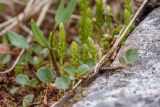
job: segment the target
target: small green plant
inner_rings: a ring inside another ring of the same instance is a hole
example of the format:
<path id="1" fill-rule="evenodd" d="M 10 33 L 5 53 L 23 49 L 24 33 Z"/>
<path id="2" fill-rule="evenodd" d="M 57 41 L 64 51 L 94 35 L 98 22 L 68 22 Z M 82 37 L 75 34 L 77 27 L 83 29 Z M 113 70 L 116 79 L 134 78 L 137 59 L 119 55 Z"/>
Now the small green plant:
<path id="1" fill-rule="evenodd" d="M 65 23 L 68 21 L 78 2 L 78 0 L 69 0 L 68 4 L 69 5 L 65 6 L 65 1 L 61 0 L 55 16 L 55 23 L 53 31 L 51 31 L 49 35 L 44 35 L 43 31 L 38 27 L 34 19 L 31 19 L 31 27 L 33 34 L 34 38 L 38 44 L 34 43 L 30 45 L 28 44 L 26 39 L 22 36 L 14 32 L 10 31 L 6 33 L 8 40 L 10 44 L 18 48 L 28 49 L 22 57 L 13 71 L 17 74 L 16 77 L 16 82 L 21 86 L 17 87 L 13 87 L 10 91 L 10 93 L 14 94 L 18 91 L 28 89 L 35 89 L 46 86 L 50 88 L 49 86 L 53 86 L 55 85 L 57 89 L 63 90 L 67 90 L 74 86 L 76 82 L 87 77 L 91 69 L 96 63 L 100 58 L 100 57 L 97 51 L 97 47 L 103 50 L 101 54 L 106 54 L 113 44 L 116 37 L 120 32 L 122 28 L 128 24 L 131 19 L 132 15 L 131 5 L 129 0 L 124 1 L 123 22 L 121 22 L 119 26 L 114 19 L 112 14 L 112 10 L 111 6 L 107 4 L 106 10 L 103 6 L 102 0 L 96 0 L 96 21 L 93 25 L 92 13 L 89 0 L 79 0 L 80 12 L 79 27 L 78 32 L 79 30 L 78 42 L 73 40 L 71 44 L 67 43 L 66 39 L 67 37 L 65 27 Z M 133 49 L 128 49 L 124 55 L 119 58 L 119 62 L 125 67 L 132 64 L 137 61 L 138 55 L 137 50 Z M 5 66 L 11 59 L 11 55 L 6 54 L 0 56 L 0 67 L 1 65 Z M 33 100 L 34 96 L 33 94 L 29 95 L 26 95 L 23 100 L 23 107 L 27 107 L 32 100 Z M 27 75 L 24 71 L 25 65 L 30 65 L 34 68 L 32 70 L 37 72 L 31 76 Z"/>
<path id="2" fill-rule="evenodd" d="M 28 107 L 29 106 L 29 102 L 30 104 L 33 100 L 34 96 L 33 94 L 28 94 L 30 95 L 26 95 L 23 99 L 23 107 Z"/>
<path id="3" fill-rule="evenodd" d="M 56 22 L 57 22 L 54 28 L 60 27 L 58 33 L 53 33 L 51 32 L 48 40 L 44 37 L 43 33 L 36 24 L 34 20 L 32 18 L 31 23 L 31 27 L 33 32 L 33 36 L 38 43 L 42 46 L 47 48 L 50 54 L 50 56 L 54 69 L 53 71 L 46 67 L 47 65 L 43 67 L 38 68 L 37 72 L 37 76 L 41 82 L 42 82 L 48 85 L 51 83 L 55 82 L 57 88 L 62 89 L 68 89 L 71 85 L 75 85 L 71 82 L 73 81 L 84 77 L 90 69 L 91 66 L 87 65 L 89 61 L 90 62 L 94 62 L 95 63 L 98 59 L 97 50 L 96 50 L 94 42 L 92 38 L 93 36 L 93 24 L 91 15 L 91 11 L 89 7 L 89 2 L 84 0 L 80 1 L 80 4 L 82 11 L 80 11 L 86 15 L 82 15 L 81 21 L 85 26 L 85 37 L 83 34 L 81 39 L 83 44 L 84 43 L 85 43 L 84 47 L 78 46 L 78 45 L 74 40 L 70 46 L 71 47 L 67 47 L 65 31 L 64 24 L 69 18 L 75 7 L 76 1 L 77 0 L 71 0 L 65 10 L 64 7 L 64 0 L 61 0 L 60 4 L 55 17 Z M 70 48 L 71 52 L 71 55 L 67 56 L 66 52 L 67 48 Z M 70 59 L 69 61 L 65 61 L 65 60 L 68 56 Z M 87 17 L 87 21 L 85 21 L 85 17 Z M 87 7 L 87 13 L 85 10 Z M 88 52 L 87 56 L 82 54 L 87 54 Z M 80 53 L 82 53 L 81 57 Z M 82 24 L 81 29 L 83 26 Z M 55 32 L 57 31 L 52 31 Z M 84 52 L 86 49 L 85 53 Z M 87 59 L 86 61 L 84 60 Z"/>
<path id="4" fill-rule="evenodd" d="M 71 61 L 74 66 L 77 66 L 79 64 L 80 56 L 78 49 L 78 47 L 77 43 L 73 41 L 70 47 L 71 47 L 71 55 L 72 53 L 71 57 L 72 57 Z"/>
<path id="5" fill-rule="evenodd" d="M 18 76 L 17 74 L 16 81 L 16 82 L 22 85 L 23 86 L 25 86 L 34 87 L 32 88 L 36 87 L 37 82 L 36 78 L 31 79 L 30 80 L 28 76 L 23 74 L 19 74 Z"/>
<path id="6" fill-rule="evenodd" d="M 18 74 L 16 77 L 16 81 L 15 79 L 16 83 L 17 83 L 21 85 L 20 87 L 13 87 L 10 91 L 10 93 L 14 94 L 18 91 L 23 90 L 34 88 L 38 87 L 37 86 L 38 81 L 37 80 L 36 78 L 30 79 L 29 78 L 27 75 L 23 74 Z"/>
<path id="7" fill-rule="evenodd" d="M 86 43 L 88 38 L 89 37 L 93 38 L 93 29 L 92 14 L 91 9 L 89 7 L 89 0 L 80 0 L 80 11 L 81 9 L 80 13 L 81 11 L 80 15 L 81 13 L 80 18 L 79 25 L 80 29 L 79 27 L 80 38 L 82 43 Z"/>
<path id="8" fill-rule="evenodd" d="M 125 8 L 123 13 L 124 23 L 127 24 L 129 23 L 133 15 L 133 13 L 132 9 L 133 11 L 132 6 L 132 1 L 130 0 L 124 0 L 124 8 Z"/>
<path id="9" fill-rule="evenodd" d="M 46 67 L 42 67 L 38 69 L 37 73 L 37 77 L 44 83 L 48 84 L 52 83 L 56 76 L 55 75 L 51 70 Z"/>
<path id="10" fill-rule="evenodd" d="M 59 60 L 62 67 L 63 65 L 64 61 L 63 63 L 66 53 L 65 54 L 66 50 L 66 39 L 65 35 L 66 37 L 65 32 L 64 26 L 61 22 L 59 29 L 59 35 L 58 48 L 58 52 Z"/>
<path id="11" fill-rule="evenodd" d="M 5 64 L 9 63 L 11 59 L 11 55 L 9 54 L 2 54 L 4 55 L 0 55 L 0 68 L 4 67 L 5 65 Z"/>
<path id="12" fill-rule="evenodd" d="M 123 55 L 119 58 L 119 62 L 125 67 L 134 63 L 138 60 L 138 53 L 136 49 L 130 48 L 132 49 L 128 49 L 124 55 Z"/>
<path id="13" fill-rule="evenodd" d="M 27 41 L 23 36 L 11 31 L 9 31 L 5 34 L 7 34 L 9 40 L 12 45 L 17 47 L 20 48 L 28 48 L 29 47 L 29 43 L 28 45 Z"/>
<path id="14" fill-rule="evenodd" d="M 96 27 L 99 33 L 102 34 L 102 30 L 101 32 L 102 28 L 104 21 L 104 15 L 103 4 L 103 0 L 97 0 L 96 7 Z"/>

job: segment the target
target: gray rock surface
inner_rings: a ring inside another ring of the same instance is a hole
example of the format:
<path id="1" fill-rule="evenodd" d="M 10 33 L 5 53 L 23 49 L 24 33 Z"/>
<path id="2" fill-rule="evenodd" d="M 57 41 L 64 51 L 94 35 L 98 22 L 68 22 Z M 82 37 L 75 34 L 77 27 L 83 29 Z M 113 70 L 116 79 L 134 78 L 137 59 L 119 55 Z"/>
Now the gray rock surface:
<path id="1" fill-rule="evenodd" d="M 160 8 L 158 8 L 148 15 L 132 33 L 129 37 L 126 42 L 126 46 L 131 45 L 138 49 L 140 56 L 139 60 L 131 67 L 115 73 L 112 75 L 108 77 L 104 75 L 96 79 L 84 92 L 86 96 L 80 101 L 73 105 L 75 107 L 160 107 Z"/>

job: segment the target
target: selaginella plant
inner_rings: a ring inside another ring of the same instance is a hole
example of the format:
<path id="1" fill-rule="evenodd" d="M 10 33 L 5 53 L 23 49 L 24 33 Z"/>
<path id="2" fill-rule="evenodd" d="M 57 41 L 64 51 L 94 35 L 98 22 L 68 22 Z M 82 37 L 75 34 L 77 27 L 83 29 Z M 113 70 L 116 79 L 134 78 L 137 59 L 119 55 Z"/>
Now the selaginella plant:
<path id="1" fill-rule="evenodd" d="M 74 66 L 77 66 L 79 64 L 80 56 L 78 49 L 78 46 L 76 42 L 74 41 L 72 42 L 70 48 L 71 46 L 71 55 L 72 53 L 71 57 L 72 55 L 71 62 Z"/>
<path id="2" fill-rule="evenodd" d="M 66 53 L 66 37 L 65 32 L 64 25 L 61 23 L 59 27 L 59 33 L 58 46 L 58 52 L 59 60 L 62 67 L 63 65 Z"/>
<path id="3" fill-rule="evenodd" d="M 102 27 L 104 24 L 103 25 L 104 21 L 104 13 L 103 4 L 103 0 L 97 0 L 96 3 L 97 1 L 96 6 L 96 27 L 97 31 L 99 34 L 100 35 L 101 34 L 102 36 Z"/>
<path id="4" fill-rule="evenodd" d="M 86 42 L 89 36 L 90 37 L 93 39 L 93 27 L 92 14 L 89 4 L 89 0 L 81 0 L 79 1 L 80 3 L 80 15 L 79 28 L 80 38 L 82 43 L 86 43 Z"/>

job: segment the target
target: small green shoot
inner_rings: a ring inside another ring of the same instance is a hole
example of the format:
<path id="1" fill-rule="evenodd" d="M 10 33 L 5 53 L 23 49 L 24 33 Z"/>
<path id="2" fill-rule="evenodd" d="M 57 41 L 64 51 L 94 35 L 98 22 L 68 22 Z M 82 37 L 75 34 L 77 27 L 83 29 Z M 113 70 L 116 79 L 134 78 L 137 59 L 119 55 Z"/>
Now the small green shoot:
<path id="1" fill-rule="evenodd" d="M 33 100 L 34 96 L 33 94 L 28 94 L 30 95 L 26 95 L 23 100 L 23 107 L 28 107 L 29 106 L 29 102 L 30 104 Z"/>

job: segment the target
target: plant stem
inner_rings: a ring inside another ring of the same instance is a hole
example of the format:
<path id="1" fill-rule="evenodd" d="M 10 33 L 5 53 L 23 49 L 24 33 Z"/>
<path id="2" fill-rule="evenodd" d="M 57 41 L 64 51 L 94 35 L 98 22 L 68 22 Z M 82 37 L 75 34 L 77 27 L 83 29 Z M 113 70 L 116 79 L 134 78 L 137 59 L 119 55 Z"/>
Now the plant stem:
<path id="1" fill-rule="evenodd" d="M 54 55 L 56 55 L 53 49 L 54 49 L 54 47 L 52 43 L 53 43 L 53 36 L 55 35 L 51 35 L 50 44 L 51 48 L 48 49 L 49 51 L 52 62 L 53 65 L 55 69 L 56 74 L 58 77 L 62 75 L 60 75 L 60 70 L 56 62 L 56 56 Z M 57 24 L 56 24 L 53 29 L 53 31 L 55 31 L 55 30 L 57 26 Z M 53 33 L 54 33 L 54 32 L 53 32 Z"/>
<path id="2" fill-rule="evenodd" d="M 53 52 L 54 54 L 53 49 L 49 49 L 50 55 L 52 62 L 53 65 L 55 69 L 56 74 L 59 78 L 60 74 L 60 71 L 55 59 L 55 55 L 54 57 Z"/>

